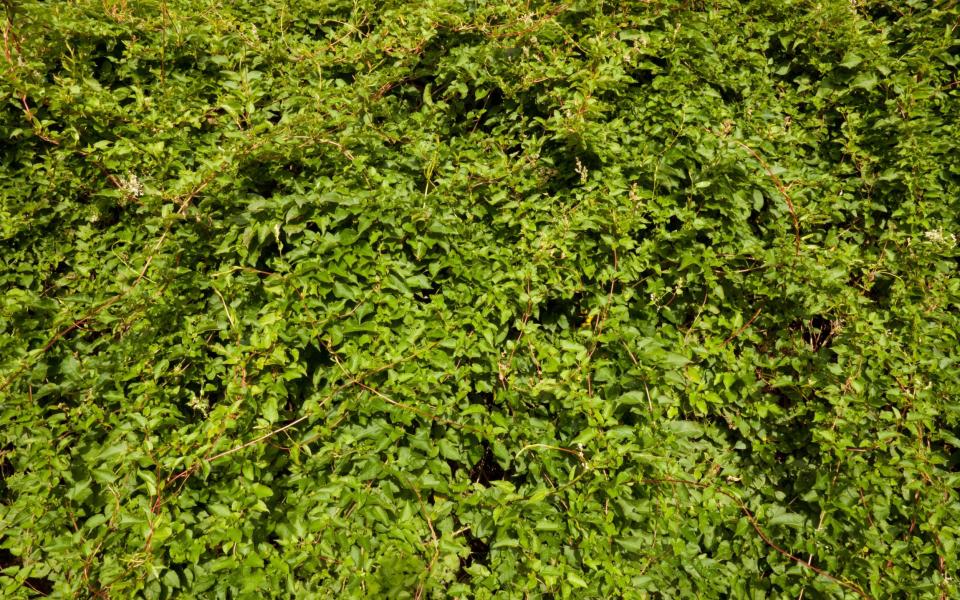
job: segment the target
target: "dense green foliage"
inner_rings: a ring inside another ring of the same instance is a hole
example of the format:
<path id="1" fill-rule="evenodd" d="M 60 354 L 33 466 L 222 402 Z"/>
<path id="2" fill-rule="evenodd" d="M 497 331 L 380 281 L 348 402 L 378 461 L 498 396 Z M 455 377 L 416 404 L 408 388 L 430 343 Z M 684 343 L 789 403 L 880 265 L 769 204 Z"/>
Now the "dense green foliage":
<path id="1" fill-rule="evenodd" d="M 960 330 L 960 10 L 955 3 L 918 0 L 528 2 L 321 0 L 28 1 L 5 4 L 0 135 L 0 595 L 128 598 L 391 597 L 958 598 Z"/>

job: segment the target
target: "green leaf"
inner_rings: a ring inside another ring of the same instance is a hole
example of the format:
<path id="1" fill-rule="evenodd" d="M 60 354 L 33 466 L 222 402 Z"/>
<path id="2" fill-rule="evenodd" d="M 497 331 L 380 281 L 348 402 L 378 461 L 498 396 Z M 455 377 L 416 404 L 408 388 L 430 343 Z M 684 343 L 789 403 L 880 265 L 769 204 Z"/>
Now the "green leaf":
<path id="1" fill-rule="evenodd" d="M 783 525 L 793 527 L 801 527 L 805 524 L 805 519 L 802 515 L 787 512 L 778 514 L 768 519 L 767 524 L 771 526 L 778 525 Z"/>
<path id="2" fill-rule="evenodd" d="M 878 79 L 875 73 L 869 72 L 860 72 L 851 84 L 851 87 L 864 89 L 868 91 L 872 90 L 878 83 Z"/>
<path id="3" fill-rule="evenodd" d="M 585 588 L 589 587 L 589 585 L 586 580 L 585 580 L 578 575 L 571 571 L 566 571 L 566 577 L 569 582 L 576 587 L 581 588 Z"/>
<path id="4" fill-rule="evenodd" d="M 627 538 L 621 538 L 616 540 L 616 543 L 627 551 L 638 553 L 646 553 L 650 548 L 650 543 L 648 539 L 640 537 L 629 537 Z"/>
<path id="5" fill-rule="evenodd" d="M 863 58 L 852 52 L 847 52 L 844 56 L 840 64 L 844 67 L 852 69 L 858 65 L 863 61 Z"/>
<path id="6" fill-rule="evenodd" d="M 664 424 L 664 428 L 678 436 L 685 437 L 697 438 L 704 435 L 704 427 L 698 423 L 691 421 L 669 421 Z"/>

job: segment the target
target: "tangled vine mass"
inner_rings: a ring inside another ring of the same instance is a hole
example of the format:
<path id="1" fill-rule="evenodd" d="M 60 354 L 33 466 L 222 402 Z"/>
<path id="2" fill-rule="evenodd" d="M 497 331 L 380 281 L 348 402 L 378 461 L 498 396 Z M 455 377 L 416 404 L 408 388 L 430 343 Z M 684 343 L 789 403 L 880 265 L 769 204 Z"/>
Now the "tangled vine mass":
<path id="1" fill-rule="evenodd" d="M 960 594 L 960 403 L 960 8 L 955 0 L 503 0 L 230 0 L 4 0 L 0 97 L 0 596 L 95 598 L 957 598 Z"/>

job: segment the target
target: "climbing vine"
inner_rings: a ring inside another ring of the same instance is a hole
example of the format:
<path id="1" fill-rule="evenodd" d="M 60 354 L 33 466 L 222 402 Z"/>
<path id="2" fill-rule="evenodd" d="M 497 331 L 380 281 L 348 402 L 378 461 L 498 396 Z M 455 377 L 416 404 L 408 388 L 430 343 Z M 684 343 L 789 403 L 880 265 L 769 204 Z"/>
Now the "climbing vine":
<path id="1" fill-rule="evenodd" d="M 960 236 L 960 9 L 954 1 L 611 1 L 527 2 L 323 0 L 22 1 L 4 4 L 0 91 L 0 551 L 2 597 L 177 597 L 614 598 L 619 597 L 956 598 L 958 565 Z"/>

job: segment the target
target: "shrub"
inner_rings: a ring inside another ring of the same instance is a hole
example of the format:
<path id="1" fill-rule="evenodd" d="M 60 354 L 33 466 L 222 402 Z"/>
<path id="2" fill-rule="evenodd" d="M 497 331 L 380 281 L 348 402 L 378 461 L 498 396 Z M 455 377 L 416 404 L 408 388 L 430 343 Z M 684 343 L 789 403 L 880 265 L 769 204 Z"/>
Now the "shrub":
<path id="1" fill-rule="evenodd" d="M 918 0 L 547 2 L 201 1 L 27 1 L 5 4 L 0 162 L 0 590 L 4 596 L 227 597 L 957 597 L 958 436 L 960 116 L 956 3 Z"/>

